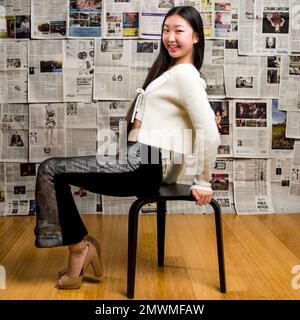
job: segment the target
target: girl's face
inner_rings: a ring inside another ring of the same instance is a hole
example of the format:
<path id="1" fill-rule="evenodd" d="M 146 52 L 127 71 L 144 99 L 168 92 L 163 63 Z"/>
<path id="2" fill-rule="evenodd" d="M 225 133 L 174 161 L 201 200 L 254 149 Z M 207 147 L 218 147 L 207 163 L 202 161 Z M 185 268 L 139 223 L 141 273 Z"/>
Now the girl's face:
<path id="1" fill-rule="evenodd" d="M 167 50 L 173 61 L 173 65 L 177 64 L 186 63 L 193 63 L 193 56 L 194 44 L 199 41 L 199 37 L 194 31 L 190 24 L 184 19 L 178 15 L 168 16 L 163 27 L 163 31 L 162 40 L 164 45 Z"/>

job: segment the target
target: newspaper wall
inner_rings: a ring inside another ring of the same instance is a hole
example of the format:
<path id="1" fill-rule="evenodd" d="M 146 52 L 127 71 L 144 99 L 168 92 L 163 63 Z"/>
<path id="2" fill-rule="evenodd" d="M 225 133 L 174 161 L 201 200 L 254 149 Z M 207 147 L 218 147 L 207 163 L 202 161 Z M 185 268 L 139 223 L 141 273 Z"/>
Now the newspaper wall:
<path id="1" fill-rule="evenodd" d="M 293 147 L 295 142 L 298 147 L 300 120 L 300 77 L 300 11 L 299 0 L 235 0 L 231 1 L 205 0 L 58 0 L 54 1 L 28 0 L 0 0 L 0 117 L 1 121 L 0 140 L 0 215 L 34 214 L 35 210 L 34 185 L 36 170 L 39 163 L 52 156 L 71 156 L 97 154 L 95 153 L 118 155 L 120 142 L 124 136 L 124 119 L 138 88 L 142 85 L 152 64 L 160 51 L 162 22 L 168 9 L 178 5 L 191 5 L 202 14 L 205 37 L 205 54 L 201 73 L 207 84 L 206 89 L 219 131 L 221 139 L 218 156 L 212 178 L 214 196 L 219 202 L 224 213 L 277 213 L 300 212 L 297 174 L 299 158 L 299 151 Z M 133 199 L 103 198 L 74 186 L 72 192 L 80 212 L 127 213 Z M 210 206 L 197 206 L 192 202 L 168 202 L 168 213 L 197 213 L 212 212 Z M 185 163 L 179 182 L 190 184 L 195 173 L 195 160 L 192 155 L 184 159 Z M 141 213 L 155 213 L 157 207 L 153 203 L 141 209 Z M 164 151 L 164 168 L 170 155 Z"/>

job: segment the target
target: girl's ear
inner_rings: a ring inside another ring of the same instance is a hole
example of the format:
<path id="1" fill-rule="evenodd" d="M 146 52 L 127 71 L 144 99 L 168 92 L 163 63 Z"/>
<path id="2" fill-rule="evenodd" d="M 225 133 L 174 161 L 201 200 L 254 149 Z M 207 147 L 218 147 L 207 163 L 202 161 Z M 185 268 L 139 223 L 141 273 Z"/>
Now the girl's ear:
<path id="1" fill-rule="evenodd" d="M 198 33 L 194 33 L 193 38 L 193 44 L 195 44 L 199 42 L 199 34 Z"/>

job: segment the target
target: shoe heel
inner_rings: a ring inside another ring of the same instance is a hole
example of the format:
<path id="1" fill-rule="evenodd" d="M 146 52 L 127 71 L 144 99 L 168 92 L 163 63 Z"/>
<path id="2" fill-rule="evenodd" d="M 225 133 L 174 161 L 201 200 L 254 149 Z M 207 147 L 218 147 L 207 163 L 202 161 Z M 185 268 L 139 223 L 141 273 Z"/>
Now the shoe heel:
<path id="1" fill-rule="evenodd" d="M 95 257 L 94 256 L 91 262 L 94 272 L 96 276 L 96 277 L 100 278 L 102 276 L 103 272 L 102 263 L 101 263 L 99 258 L 97 254 Z"/>

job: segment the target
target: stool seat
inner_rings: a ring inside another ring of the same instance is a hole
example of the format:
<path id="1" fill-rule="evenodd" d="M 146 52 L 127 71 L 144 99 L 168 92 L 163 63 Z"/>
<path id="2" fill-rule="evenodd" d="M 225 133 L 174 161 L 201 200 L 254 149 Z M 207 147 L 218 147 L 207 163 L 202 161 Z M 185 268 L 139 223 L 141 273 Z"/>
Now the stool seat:
<path id="1" fill-rule="evenodd" d="M 153 203 L 157 203 L 157 240 L 158 262 L 158 266 L 164 266 L 164 260 L 165 229 L 166 215 L 166 207 L 167 201 L 195 201 L 195 200 L 190 191 L 190 185 L 182 184 L 166 184 L 161 186 L 159 190 L 156 194 L 142 195 L 138 195 L 137 198 L 130 207 L 128 221 L 128 257 L 127 280 L 127 298 L 134 298 L 135 273 L 136 265 L 137 240 L 138 228 L 138 218 L 140 210 L 145 204 Z M 216 200 L 212 199 L 210 203 L 214 210 L 216 232 L 219 272 L 220 290 L 224 294 L 226 291 L 225 266 L 222 230 L 221 211 L 220 206 Z"/>

